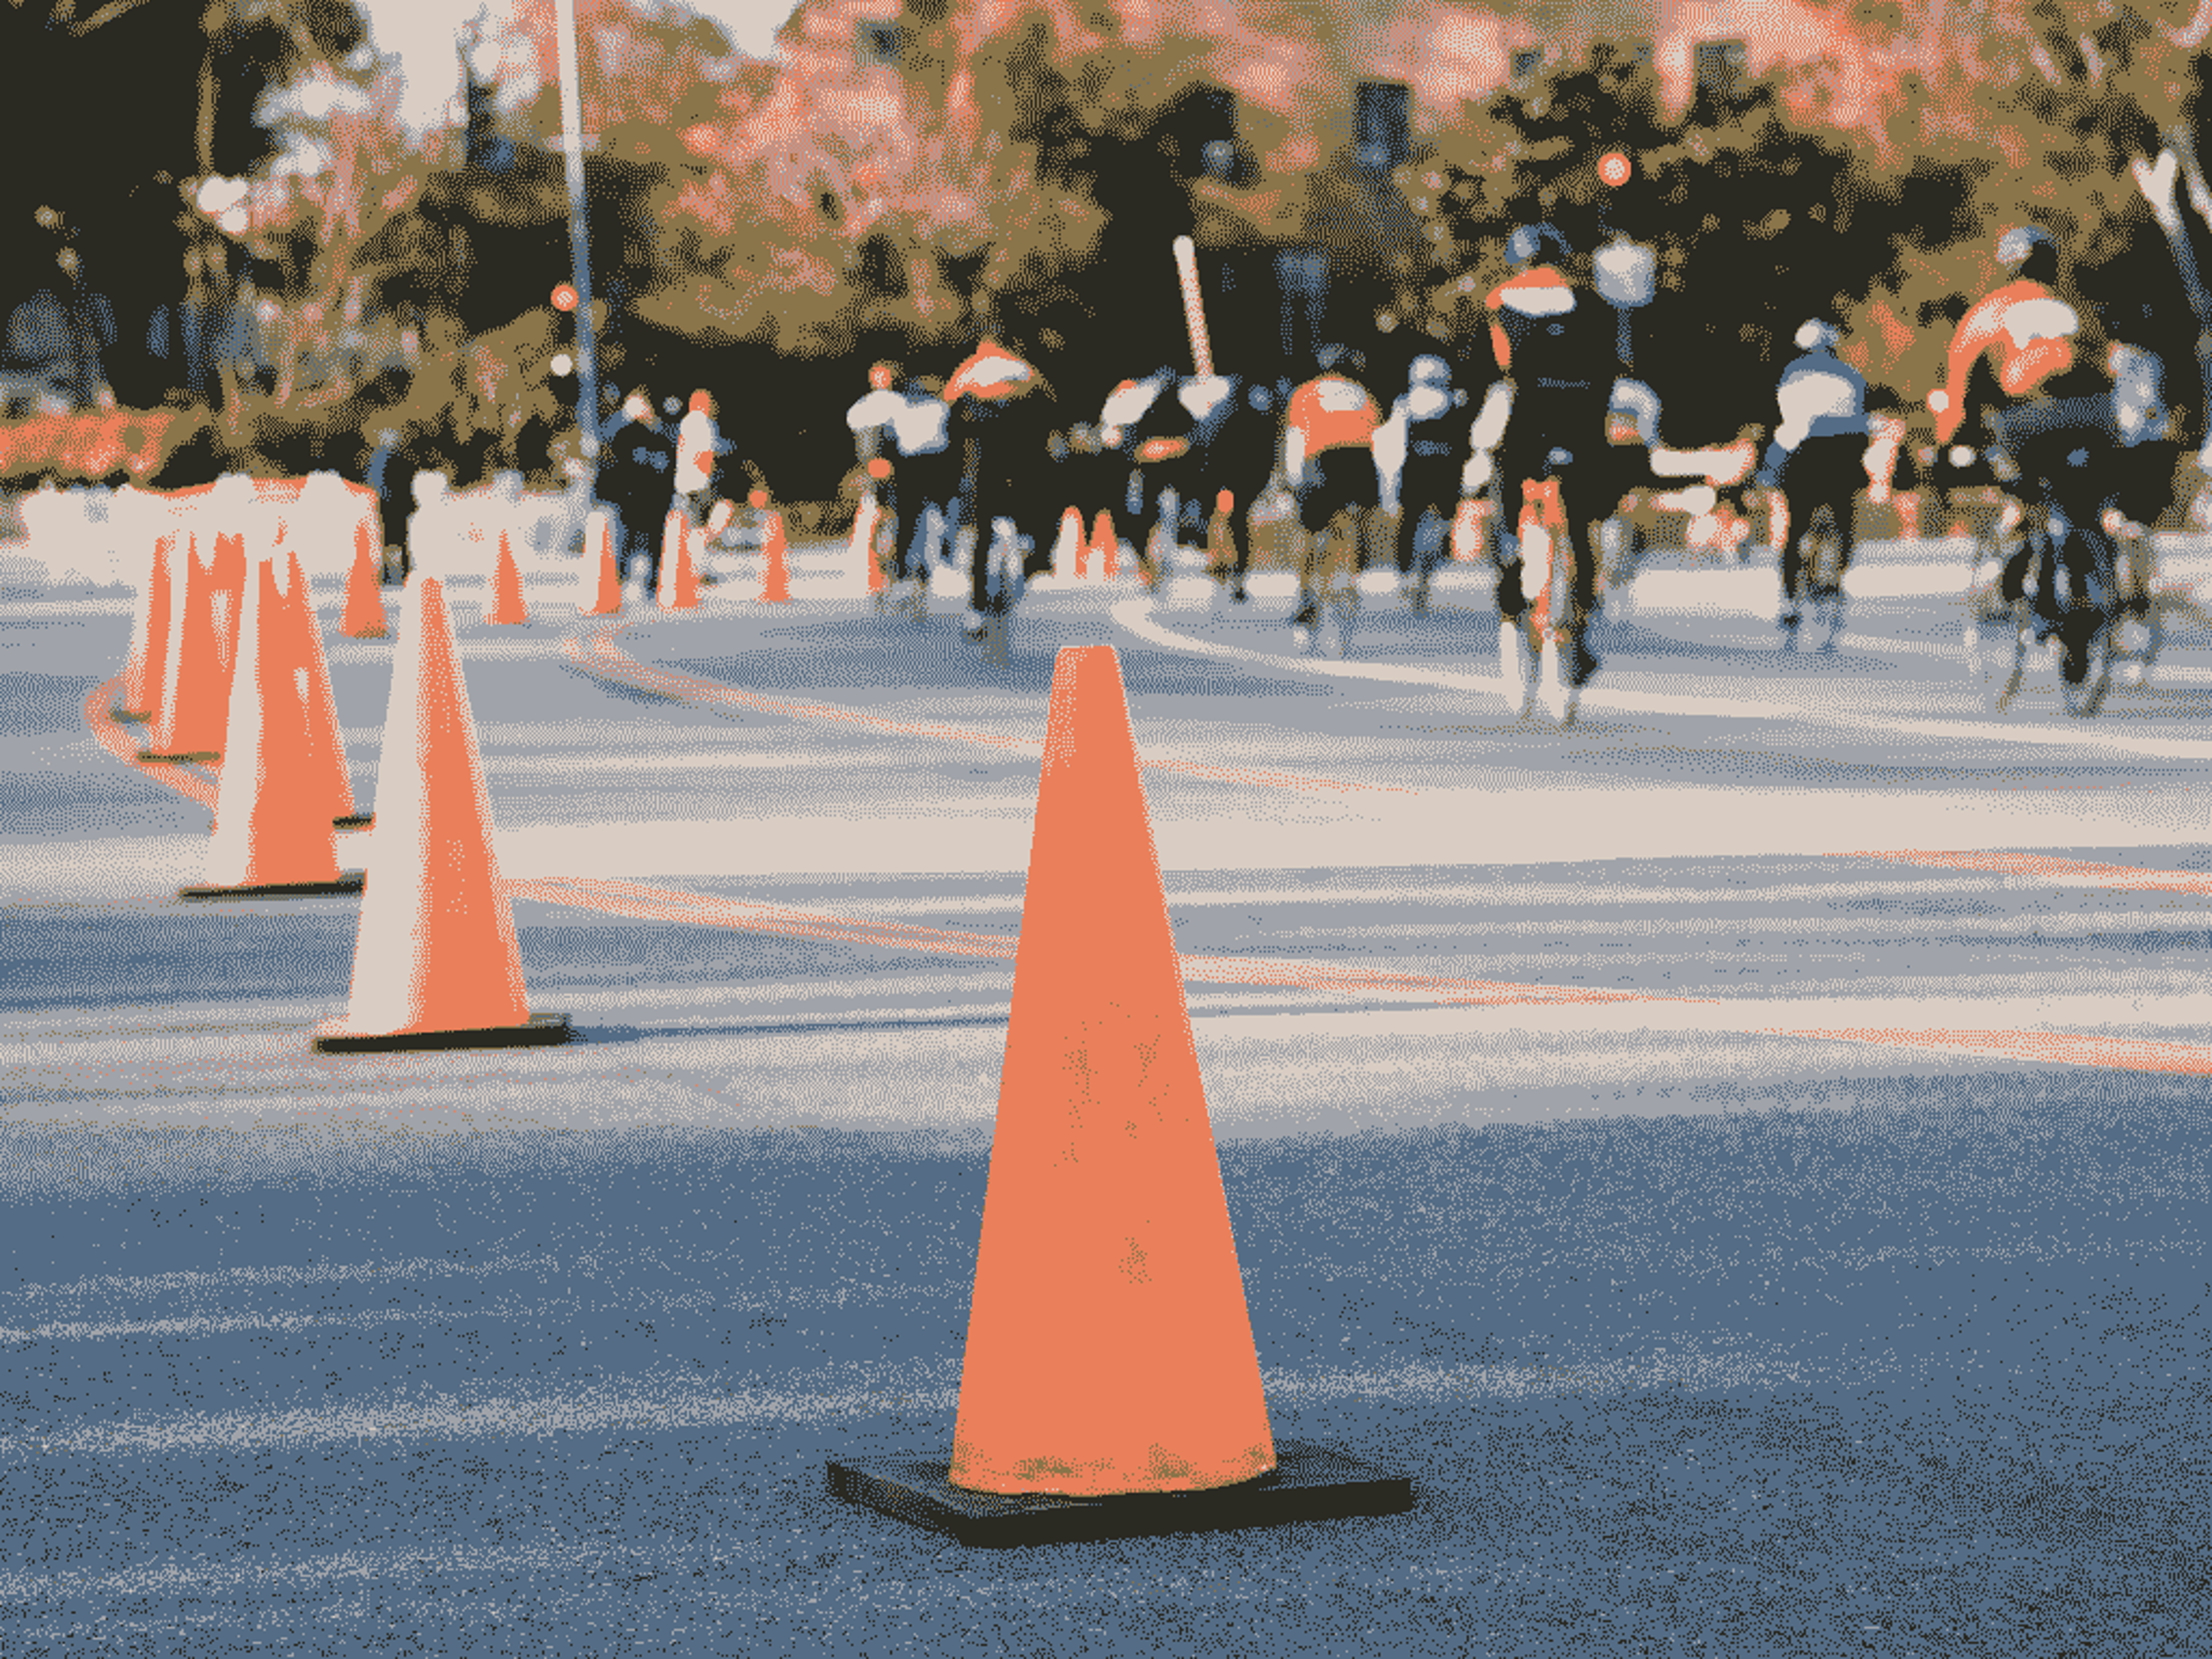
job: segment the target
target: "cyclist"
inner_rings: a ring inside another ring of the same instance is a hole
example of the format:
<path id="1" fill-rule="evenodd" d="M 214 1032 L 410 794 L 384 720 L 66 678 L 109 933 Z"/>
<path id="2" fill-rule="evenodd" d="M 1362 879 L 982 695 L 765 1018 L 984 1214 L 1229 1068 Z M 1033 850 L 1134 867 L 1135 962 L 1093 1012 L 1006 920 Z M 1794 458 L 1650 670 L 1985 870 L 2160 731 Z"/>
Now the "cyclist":
<path id="1" fill-rule="evenodd" d="M 1970 308 L 1958 324 L 1948 352 L 1946 385 L 1929 395 L 1939 445 L 1951 445 L 1975 404 L 1980 407 L 1985 434 L 2035 504 L 2049 510 L 2061 580 L 2038 583 L 2034 608 L 2038 641 L 2057 635 L 2063 648 L 2062 672 L 2069 686 L 2081 686 L 2088 674 L 2091 647 L 2106 623 L 2112 599 L 2112 552 L 2100 522 L 2112 497 L 2111 458 L 2118 438 L 2106 349 L 2092 313 L 2061 287 L 2059 249 L 2046 232 L 2027 225 L 2008 230 L 1997 243 L 1996 259 L 2011 278 Z M 2008 602 L 2022 597 L 2037 548 L 2033 538 L 2004 567 L 2002 592 Z"/>
<path id="2" fill-rule="evenodd" d="M 1294 642 L 1301 651 L 1312 646 L 1324 598 L 1340 614 L 1340 647 L 1357 609 L 1361 531 L 1364 514 L 1380 500 L 1372 441 L 1381 416 L 1373 398 L 1352 377 L 1364 365 L 1357 351 L 1327 343 L 1316 352 L 1319 374 L 1293 392 L 1286 410 L 1284 470 L 1295 496 L 1299 522 L 1305 532 L 1299 571 L 1299 604 L 1291 621 Z"/>
<path id="3" fill-rule="evenodd" d="M 1505 250 L 1515 273 L 1487 295 L 1493 355 L 1510 381 L 1510 402 L 1496 459 L 1500 509 L 1497 542 L 1501 564 L 1498 605 L 1508 623 L 1520 623 L 1528 605 L 1517 536 L 1526 481 L 1562 478 L 1566 530 L 1573 556 L 1574 582 L 1560 660 L 1571 691 L 1585 685 L 1599 665 L 1584 636 L 1595 601 L 1597 527 L 1616 510 L 1622 492 L 1623 465 L 1607 442 L 1607 414 L 1617 365 L 1617 326 L 1612 311 L 1560 269 L 1574 254 L 1556 227 L 1541 222 L 1515 230 Z"/>
<path id="4" fill-rule="evenodd" d="M 1466 393 L 1454 389 L 1449 364 L 1442 356 L 1424 353 L 1411 363 L 1407 392 L 1396 399 L 1376 442 L 1378 466 L 1396 471 L 1399 514 L 1395 540 L 1396 567 L 1401 587 L 1411 579 L 1413 610 L 1426 611 L 1431 581 L 1455 510 L 1467 457 L 1445 418 L 1466 405 Z M 1423 527 L 1423 518 L 1432 512 L 1442 522 Z M 1396 468 L 1389 469 L 1385 450 L 1395 451 Z"/>
<path id="5" fill-rule="evenodd" d="M 993 542 L 1001 538 L 1018 550 L 1021 519 L 1031 516 L 1050 477 L 1048 444 L 1053 394 L 1041 373 L 1021 355 L 988 332 L 948 380 L 944 392 L 962 456 L 965 519 L 975 526 L 969 606 L 963 617 L 963 629 L 973 638 L 985 635 L 987 618 L 1010 611 L 1025 563 L 1012 564 L 1002 579 L 994 580 Z M 1037 557 L 1049 559 L 1048 538 Z"/>
<path id="6" fill-rule="evenodd" d="M 1775 392 L 1781 418 L 1763 459 L 1762 480 L 1782 492 L 1789 526 L 1781 554 L 1782 599 L 1778 624 L 1795 640 L 1805 599 L 1834 605 L 1838 629 L 1832 630 L 1824 649 L 1839 629 L 1842 602 L 1841 584 L 1851 555 L 1853 513 L 1856 494 L 1869 483 L 1863 459 L 1869 439 L 1863 376 L 1834 355 L 1841 337 L 1832 325 L 1816 318 L 1807 321 L 1794 337 L 1802 354 L 1784 368 Z M 1804 544 L 1814 513 L 1824 505 L 1832 513 L 1839 550 L 1832 585 L 1805 571 Z"/>
<path id="7" fill-rule="evenodd" d="M 960 458 L 951 442 L 950 411 L 942 395 L 943 383 L 933 377 L 910 378 L 902 387 L 901 406 L 890 417 L 896 451 L 887 509 L 895 526 L 893 580 L 913 579 L 927 590 L 932 549 L 939 535 L 951 540 L 959 489 Z"/>
<path id="8" fill-rule="evenodd" d="M 1231 374 L 1187 381 L 1180 392 L 1195 418 L 1193 440 L 1196 500 L 1185 507 L 1200 515 L 1200 529 L 1220 493 L 1228 494 L 1227 524 L 1235 553 L 1234 566 L 1212 571 L 1215 580 L 1229 583 L 1232 602 L 1245 603 L 1251 552 L 1250 513 L 1274 471 L 1279 438 L 1277 412 L 1285 402 L 1287 389 L 1276 382 Z"/>

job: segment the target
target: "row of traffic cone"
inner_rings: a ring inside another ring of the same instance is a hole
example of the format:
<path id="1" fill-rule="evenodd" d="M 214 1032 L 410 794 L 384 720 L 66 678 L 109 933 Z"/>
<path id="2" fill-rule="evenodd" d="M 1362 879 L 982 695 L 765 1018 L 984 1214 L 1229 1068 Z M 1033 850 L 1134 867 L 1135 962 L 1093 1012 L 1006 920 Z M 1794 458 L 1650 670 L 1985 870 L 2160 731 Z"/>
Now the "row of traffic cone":
<path id="1" fill-rule="evenodd" d="M 1054 677 L 949 1480 L 969 1491 L 1149 1502 L 1164 1494 L 1233 1494 L 1230 1521 L 1268 1519 L 1279 1465 L 1117 656 L 1110 647 L 1062 651 Z M 530 1013 L 511 901 L 501 888 L 483 763 L 441 582 L 421 574 L 410 581 L 386 717 L 380 806 L 346 1016 L 316 1036 L 321 1051 L 563 1042 L 566 1021 Z M 228 708 L 210 873 L 261 888 L 337 885 L 328 799 L 309 791 L 327 678 L 299 561 L 256 558 L 237 621 L 238 687 Z M 1346 1486 L 1337 1513 L 1404 1507 L 1364 1479 Z M 853 1495 L 885 1494 L 832 1464 L 832 1484 Z M 885 1507 L 921 1519 L 895 1493 Z"/>

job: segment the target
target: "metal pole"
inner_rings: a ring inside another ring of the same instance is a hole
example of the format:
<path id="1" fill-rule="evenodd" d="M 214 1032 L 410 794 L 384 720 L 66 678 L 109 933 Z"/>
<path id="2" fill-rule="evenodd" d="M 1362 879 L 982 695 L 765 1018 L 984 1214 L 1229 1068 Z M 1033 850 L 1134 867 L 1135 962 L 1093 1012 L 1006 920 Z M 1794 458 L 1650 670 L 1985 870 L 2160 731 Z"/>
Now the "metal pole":
<path id="1" fill-rule="evenodd" d="M 556 25 L 562 131 L 562 142 L 568 198 L 574 287 L 578 298 L 575 318 L 580 443 L 588 495 L 595 497 L 599 451 L 599 390 L 589 272 L 588 233 L 574 0 L 556 0 Z"/>

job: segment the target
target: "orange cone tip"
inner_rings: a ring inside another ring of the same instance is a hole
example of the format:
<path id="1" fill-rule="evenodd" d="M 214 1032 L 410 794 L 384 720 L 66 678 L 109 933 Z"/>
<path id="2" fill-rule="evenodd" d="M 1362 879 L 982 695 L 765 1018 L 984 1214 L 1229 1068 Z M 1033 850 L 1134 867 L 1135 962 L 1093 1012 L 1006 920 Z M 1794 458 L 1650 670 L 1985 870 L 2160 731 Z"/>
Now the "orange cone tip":
<path id="1" fill-rule="evenodd" d="M 1094 1495 L 1201 1490 L 1250 1480 L 1275 1468 L 1274 1445 L 1116 655 L 1110 647 L 1063 649 L 1055 667 L 950 1477 L 953 1485 L 977 1491 Z"/>
<path id="2" fill-rule="evenodd" d="M 493 607 L 486 614 L 486 620 L 490 623 L 511 625 L 526 623 L 528 617 L 522 594 L 520 576 L 507 532 L 502 529 L 499 535 L 497 563 L 495 575 Z"/>

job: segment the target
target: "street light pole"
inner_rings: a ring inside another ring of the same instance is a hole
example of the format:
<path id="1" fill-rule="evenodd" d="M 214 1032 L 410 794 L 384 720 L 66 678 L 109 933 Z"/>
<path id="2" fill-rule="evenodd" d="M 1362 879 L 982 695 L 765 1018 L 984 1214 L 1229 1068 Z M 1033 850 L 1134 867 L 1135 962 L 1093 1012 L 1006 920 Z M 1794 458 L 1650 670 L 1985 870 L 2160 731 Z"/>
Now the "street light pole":
<path id="1" fill-rule="evenodd" d="M 595 496 L 599 450 L 598 377 L 589 275 L 588 233 L 577 46 L 575 0 L 555 0 L 556 26 L 562 133 L 562 137 L 569 209 L 574 289 L 578 296 L 575 317 L 580 441 L 587 496 Z"/>

